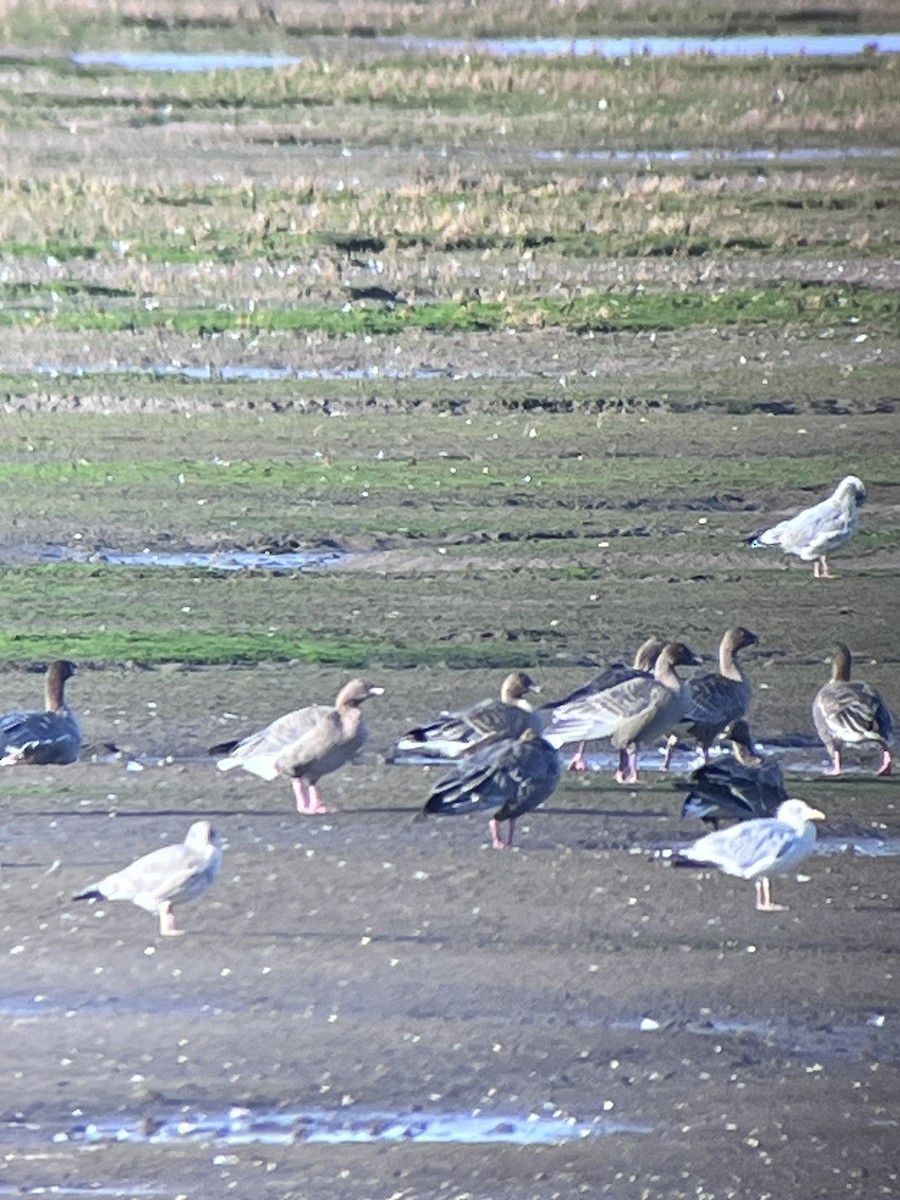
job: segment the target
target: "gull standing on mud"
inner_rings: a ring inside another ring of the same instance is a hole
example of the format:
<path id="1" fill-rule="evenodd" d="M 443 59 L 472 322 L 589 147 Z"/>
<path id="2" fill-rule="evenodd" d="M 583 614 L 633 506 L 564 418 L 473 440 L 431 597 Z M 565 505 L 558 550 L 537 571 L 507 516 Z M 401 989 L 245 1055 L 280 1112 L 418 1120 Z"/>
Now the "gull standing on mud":
<path id="1" fill-rule="evenodd" d="M 453 712 L 444 712 L 428 723 L 411 729 L 397 741 L 389 761 L 402 761 L 402 754 L 423 755 L 437 759 L 453 759 L 487 741 L 519 736 L 530 727 L 541 733 L 543 719 L 534 711 L 526 697 L 531 693 L 540 693 L 540 688 L 526 672 L 518 671 L 510 674 L 504 679 L 499 697 L 483 700 L 466 709 Z"/>
<path id="2" fill-rule="evenodd" d="M 212 749 L 213 753 L 229 750 L 228 755 L 217 762 L 218 770 L 225 771 L 241 768 L 265 780 L 273 780 L 280 775 L 291 779 L 298 812 L 308 815 L 330 812 L 322 800 L 318 785 L 318 779 L 339 769 L 354 757 L 367 739 L 367 731 L 361 709 L 362 704 L 371 697 L 383 694 L 383 688 L 359 679 L 353 679 L 341 689 L 333 706 L 313 705 L 289 713 L 277 719 L 264 729 L 236 743 L 226 743 Z"/>
<path id="3" fill-rule="evenodd" d="M 222 848 L 208 820 L 200 820 L 191 825 L 183 843 L 160 848 L 143 856 L 127 867 L 102 879 L 74 896 L 74 900 L 128 901 L 159 916 L 161 936 L 177 936 L 185 932 L 176 927 L 173 906 L 198 897 L 215 881 L 221 866 Z"/>
<path id="4" fill-rule="evenodd" d="M 824 819 L 824 814 L 796 798 L 790 798 L 780 805 L 774 818 L 756 818 L 707 834 L 691 845 L 679 851 L 675 866 L 716 867 L 727 874 L 756 881 L 756 908 L 760 911 L 783 911 L 783 907 L 772 902 L 770 876 L 787 872 L 813 852 L 816 836 L 813 820 Z"/>
<path id="5" fill-rule="evenodd" d="M 786 553 L 794 554 L 802 560 L 813 562 L 814 578 L 831 578 L 826 556 L 841 546 L 857 532 L 859 525 L 859 509 L 867 498 L 865 486 L 857 476 L 849 475 L 843 479 L 827 499 L 749 538 L 748 543 L 751 547 L 778 546 Z"/>
<path id="6" fill-rule="evenodd" d="M 851 682 L 852 657 L 848 647 L 842 643 L 837 645 L 833 654 L 831 678 L 818 692 L 813 702 L 812 713 L 814 723 L 819 736 L 832 758 L 832 766 L 825 774 L 840 775 L 842 771 L 842 751 L 845 746 L 863 747 L 876 746 L 882 751 L 881 764 L 876 774 L 886 776 L 892 774 L 892 755 L 889 747 L 893 734 L 893 723 L 891 714 L 879 693 L 866 682 Z"/>
<path id="7" fill-rule="evenodd" d="M 489 822 L 493 848 L 502 849 L 512 845 L 516 818 L 539 806 L 555 789 L 562 773 L 558 752 L 533 729 L 526 729 L 518 739 L 506 739 L 480 748 L 457 761 L 452 770 L 437 782 L 417 820 L 433 815 L 459 815 L 496 808 Z M 508 837 L 504 840 L 500 827 L 503 821 L 509 821 Z"/>
<path id="8" fill-rule="evenodd" d="M 66 704 L 64 695 L 65 683 L 78 672 L 75 664 L 67 660 L 56 660 L 49 665 L 45 678 L 45 711 L 17 711 L 0 716 L 0 766 L 24 764 L 70 764 L 76 761 L 80 751 L 82 736 L 79 724 L 73 712 Z"/>
<path id="9" fill-rule="evenodd" d="M 667 735 L 682 717 L 688 704 L 686 687 L 674 669 L 681 665 L 699 665 L 701 661 L 683 642 L 665 643 L 657 658 L 652 674 L 638 673 L 611 687 L 555 708 L 544 736 L 553 745 L 558 747 L 573 741 L 587 741 L 608 737 L 619 752 L 619 764 L 615 779 L 621 783 L 632 783 L 638 780 L 638 752 L 641 745 Z"/>

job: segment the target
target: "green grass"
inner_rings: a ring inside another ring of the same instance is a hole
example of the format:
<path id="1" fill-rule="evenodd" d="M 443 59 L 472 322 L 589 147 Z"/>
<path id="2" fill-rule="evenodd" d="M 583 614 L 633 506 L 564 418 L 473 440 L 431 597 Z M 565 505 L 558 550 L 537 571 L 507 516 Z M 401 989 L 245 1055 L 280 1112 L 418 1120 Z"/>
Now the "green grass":
<path id="1" fill-rule="evenodd" d="M 608 293 L 573 297 L 564 301 L 520 300 L 511 303 L 451 302 L 382 308 L 357 305 L 244 311 L 149 309 L 69 311 L 64 310 L 8 309 L 0 311 L 0 327 L 47 325 L 57 330 L 106 333 L 158 329 L 205 336 L 239 330 L 254 334 L 265 332 L 319 332 L 334 335 L 360 334 L 391 335 L 413 328 L 441 332 L 458 332 L 529 328 L 538 320 L 547 325 L 577 331 L 659 331 L 684 329 L 713 324 L 737 325 L 778 321 L 792 325 L 869 321 L 897 330 L 900 313 L 900 293 L 895 291 L 788 286 L 703 293 L 640 292 L 624 295 Z"/>

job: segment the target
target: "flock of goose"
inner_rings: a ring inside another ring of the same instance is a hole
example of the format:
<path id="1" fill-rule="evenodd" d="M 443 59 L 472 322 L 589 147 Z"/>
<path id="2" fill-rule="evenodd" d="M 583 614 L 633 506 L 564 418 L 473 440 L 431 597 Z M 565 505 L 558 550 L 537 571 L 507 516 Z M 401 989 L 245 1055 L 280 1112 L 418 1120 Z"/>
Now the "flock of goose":
<path id="1" fill-rule="evenodd" d="M 728 628 L 720 642 L 718 670 L 680 679 L 677 669 L 702 662 L 684 642 L 649 639 L 638 650 L 631 666 L 619 662 L 565 697 L 535 709 L 528 698 L 541 690 L 528 674 L 516 671 L 504 680 L 500 696 L 435 718 L 408 731 L 397 740 L 387 762 L 430 761 L 450 766 L 433 788 L 418 818 L 488 811 L 493 847 L 511 846 L 516 819 L 541 805 L 556 789 L 562 774 L 561 748 L 578 746 L 568 768 L 583 771 L 585 743 L 605 739 L 620 753 L 616 781 L 627 785 L 637 781 L 640 748 L 665 740 L 664 771 L 679 739 L 696 742 L 705 761 L 689 777 L 684 812 L 713 825 L 713 831 L 678 853 L 679 865 L 712 865 L 729 874 L 756 880 L 756 908 L 774 912 L 769 876 L 790 869 L 811 851 L 816 837 L 813 822 L 824 814 L 787 794 L 779 764 L 756 754 L 747 721 L 753 691 L 739 660 L 740 652 L 759 640 L 748 628 Z M 355 678 L 342 687 L 333 705 L 315 704 L 287 714 L 242 740 L 213 747 L 219 771 L 242 769 L 265 780 L 289 779 L 300 814 L 328 813 L 319 788 L 320 779 L 352 761 L 367 737 L 362 705 L 384 689 Z M 193 823 L 183 844 L 160 848 L 80 892 L 74 899 L 128 900 L 158 916 L 162 936 L 176 935 L 174 905 L 198 896 L 214 881 L 221 865 L 221 846 L 208 820 Z M 851 651 L 840 644 L 833 655 L 831 677 L 818 691 L 811 707 L 815 727 L 831 758 L 830 774 L 841 774 L 844 748 L 876 747 L 880 751 L 879 775 L 891 774 L 892 716 L 876 689 L 851 678 Z M 75 674 L 74 664 L 59 659 L 46 671 L 44 711 L 12 712 L 0 718 L 0 766 L 76 762 L 81 748 L 80 724 L 65 700 L 65 682 Z M 851 475 L 823 502 L 757 536 L 753 544 L 776 545 L 813 563 L 816 577 L 830 577 L 825 556 L 854 533 L 865 492 L 861 481 Z M 732 753 L 710 760 L 710 749 L 720 739 L 731 741 Z M 720 830 L 723 818 L 737 823 Z"/>

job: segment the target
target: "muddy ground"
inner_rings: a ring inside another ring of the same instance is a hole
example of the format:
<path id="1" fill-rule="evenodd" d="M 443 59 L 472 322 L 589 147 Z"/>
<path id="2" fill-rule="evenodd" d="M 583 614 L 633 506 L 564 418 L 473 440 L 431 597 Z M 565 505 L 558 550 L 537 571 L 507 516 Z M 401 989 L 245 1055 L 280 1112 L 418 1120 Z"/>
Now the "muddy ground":
<path id="1" fill-rule="evenodd" d="M 78 765 L 4 770 L 0 779 L 0 1193 L 265 1200 L 457 1200 L 894 1197 L 900 1187 L 900 1003 L 896 856 L 900 835 L 896 778 L 875 780 L 869 758 L 838 780 L 824 778 L 808 710 L 836 638 L 852 644 L 857 668 L 897 711 L 897 336 L 887 318 L 794 320 L 610 332 L 525 325 L 500 332 L 283 333 L 240 327 L 226 334 L 140 323 L 109 333 L 56 319 L 93 313 L 95 295 L 150 306 L 341 305 L 358 285 L 389 284 L 409 303 L 630 289 L 729 290 L 802 282 L 820 303 L 845 288 L 896 291 L 893 159 L 816 160 L 816 147 L 894 144 L 889 83 L 860 99 L 833 62 L 827 94 L 804 91 L 808 65 L 748 64 L 747 100 L 711 113 L 706 83 L 678 73 L 674 89 L 701 87 L 675 124 L 650 80 L 631 129 L 604 125 L 621 110 L 613 71 L 579 108 L 580 83 L 536 113 L 491 72 L 460 75 L 448 99 L 367 104 L 354 95 L 259 95 L 249 110 L 224 80 L 203 104 L 167 77 L 112 81 L 9 55 L 1 117 L 9 169 L 0 432 L 1 712 L 40 700 L 39 656 L 67 653 L 82 663 L 69 692 L 87 741 Z M 820 853 L 774 885 L 786 912 L 758 914 L 749 883 L 670 867 L 658 854 L 703 832 L 680 816 L 681 794 L 648 753 L 639 785 L 619 788 L 607 767 L 565 778 L 550 802 L 521 823 L 514 851 L 490 850 L 486 816 L 413 823 L 435 775 L 384 761 L 393 738 L 420 717 L 494 693 L 508 666 L 529 667 L 554 697 L 657 631 L 682 637 L 711 660 L 722 629 L 738 621 L 761 635 L 745 662 L 755 687 L 753 731 L 785 758 L 790 789 L 825 811 Z M 205 748 L 304 703 L 327 700 L 359 669 L 383 685 L 363 759 L 323 784 L 334 814 L 297 816 L 288 785 L 215 772 Z M 160 939 L 153 917 L 132 906 L 72 902 L 88 883 L 184 832 L 208 816 L 228 844 L 218 884 L 178 914 L 185 936 Z M 871 488 L 860 535 L 834 558 L 835 580 L 814 583 L 810 567 L 746 549 L 746 534 L 818 497 L 851 469 Z M 101 550 L 323 547 L 351 552 L 334 571 L 277 574 L 106 568 Z M 503 237 L 492 173 L 556 194 L 589 187 L 598 197 L 534 253 Z M 326 200 L 352 182 L 363 206 L 323 240 L 264 243 L 282 211 L 293 221 L 299 175 Z M 368 222 L 365 195 L 422 185 L 424 198 L 415 248 L 352 249 Z M 812 150 L 802 168 L 675 164 L 657 179 L 631 150 L 697 146 Z M 235 232 L 220 206 L 248 182 L 237 261 L 221 259 L 211 229 Z M 534 151 L 608 146 L 628 152 L 620 165 L 534 161 Z M 693 238 L 724 223 L 766 238 L 694 257 Z M 623 224 L 602 252 L 585 236 L 613 201 Z M 101 554 L 85 568 L 39 557 L 49 545 Z M 447 187 L 450 216 L 472 206 L 472 247 L 440 216 Z M 246 369 L 295 370 L 298 380 L 226 378 Z M 488 1142 L 465 1142 L 473 1113 L 488 1119 Z M 37 29 L 28 46 L 81 40 Z M 426 1140 L 443 1114 L 456 1140 Z M 372 97 L 395 86 L 376 63 Z M 174 371 L 206 367 L 208 379 L 186 384 Z"/>
<path id="2" fill-rule="evenodd" d="M 679 820 L 679 792 L 653 769 L 635 789 L 615 786 L 607 770 L 567 779 L 548 805 L 525 820 L 514 852 L 489 850 L 483 817 L 412 823 L 430 782 L 422 767 L 386 765 L 382 756 L 402 724 L 451 693 L 464 700 L 492 689 L 495 672 L 380 671 L 387 695 L 371 704 L 371 741 L 361 763 L 326 781 L 335 814 L 305 819 L 293 813 L 288 785 L 217 773 L 201 753 L 206 744 L 303 699 L 331 695 L 342 676 L 332 669 L 276 665 L 251 668 L 85 671 L 73 682 L 71 699 L 84 716 L 88 760 L 71 767 L 21 769 L 4 775 L 3 872 L 5 1151 L 0 1187 L 137 1196 L 405 1197 L 891 1195 L 897 1188 L 898 1018 L 896 861 L 844 852 L 818 856 L 775 887 L 788 912 L 759 915 L 747 883 L 670 869 L 651 854 L 699 832 Z M 159 939 L 153 918 L 131 906 L 72 904 L 71 893 L 148 849 L 175 839 L 200 815 L 212 818 L 228 845 L 222 876 L 211 893 L 181 910 L 184 938 Z M 322 1111 L 369 1130 L 378 1114 L 486 1113 L 503 1122 L 556 1114 L 592 1125 L 593 1135 L 555 1146 L 488 1145 L 391 1143 L 327 1146 L 306 1141 L 303 1120 Z M 900 835 L 893 784 L 856 772 L 839 781 L 794 777 L 794 789 L 826 810 L 828 848 Z M 224 1128 L 229 1108 L 297 1114 L 292 1144 L 233 1144 L 210 1135 L 121 1145 L 115 1135 L 210 1113 Z M 3 708 L 37 687 L 39 676 L 17 672 L 1 676 Z M 548 692 L 574 677 L 572 668 L 543 671 Z M 106 740 L 121 750 L 107 761 Z"/>

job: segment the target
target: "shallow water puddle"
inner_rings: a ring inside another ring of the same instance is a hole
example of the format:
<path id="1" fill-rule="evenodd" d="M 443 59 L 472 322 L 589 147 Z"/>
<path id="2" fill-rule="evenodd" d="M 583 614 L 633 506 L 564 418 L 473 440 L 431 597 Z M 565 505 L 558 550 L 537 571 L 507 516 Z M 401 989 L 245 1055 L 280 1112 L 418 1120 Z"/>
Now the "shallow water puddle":
<path id="1" fill-rule="evenodd" d="M 130 553 L 106 548 L 91 551 L 66 547 L 47 547 L 38 554 L 39 561 L 62 561 L 82 563 L 103 563 L 114 566 L 159 567 L 177 568 L 181 567 L 204 568 L 225 571 L 233 571 L 257 569 L 290 571 L 319 568 L 334 564 L 346 557 L 345 553 L 331 550 L 282 552 L 237 550 L 205 552 L 199 551 L 158 551 L 147 548 L 139 552 Z"/>
<path id="2" fill-rule="evenodd" d="M 702 54 L 715 56 L 740 57 L 806 55 L 853 55 L 874 51 L 891 53 L 900 51 L 900 34 L 860 35 L 801 35 L 728 37 L 724 38 L 670 37 L 596 39 L 586 38 L 503 38 L 474 40 L 413 38 L 401 40 L 404 48 L 440 51 L 452 53 L 480 53 L 497 57 L 535 56 L 542 57 L 585 57 L 594 56 L 610 58 L 665 57 Z"/>
<path id="3" fill-rule="evenodd" d="M 734 57 L 805 55 L 855 55 L 865 52 L 900 53 L 900 34 L 838 35 L 731 36 L 727 38 L 662 37 L 598 39 L 524 38 L 476 39 L 418 38 L 347 39 L 350 44 L 364 45 L 366 49 L 434 52 L 454 54 L 477 53 L 504 58 L 521 56 L 630 58 L 643 56 L 662 57 L 697 54 Z M 295 65 L 304 61 L 301 56 L 240 53 L 207 53 L 128 51 L 77 52 L 70 60 L 77 66 L 111 66 L 130 70 L 189 73 L 241 69 L 270 69 Z"/>
<path id="4" fill-rule="evenodd" d="M 588 1122 L 554 1116 L 469 1113 L 396 1113 L 348 1109 L 340 1113 L 326 1111 L 257 1113 L 244 1108 L 234 1108 L 220 1114 L 193 1113 L 164 1119 L 86 1121 L 53 1135 L 53 1142 L 162 1144 L 184 1142 L 211 1142 L 231 1146 L 254 1144 L 287 1145 L 299 1142 L 339 1145 L 348 1143 L 407 1142 L 471 1144 L 502 1143 L 523 1145 L 556 1144 L 609 1134 L 648 1134 L 654 1130 L 649 1126 L 596 1118 Z"/>
<path id="5" fill-rule="evenodd" d="M 407 371 L 379 367 L 322 369 L 318 370 L 278 366 L 227 365 L 219 367 L 153 364 L 143 365 L 117 363 L 109 366 L 70 363 L 29 365 L 27 370 L 36 375 L 47 375 L 52 377 L 141 376 L 156 378 L 179 378 L 195 382 L 218 381 L 362 381 L 384 379 L 397 381 L 446 379 L 455 380 L 500 378 L 505 379 L 532 378 L 528 372 L 479 370 L 463 371 L 425 367 Z M 20 369 L 0 365 L 0 372 Z"/>
<path id="6" fill-rule="evenodd" d="M 684 163 L 743 163 L 789 164 L 813 161 L 839 161 L 845 159 L 891 159 L 900 157 L 900 147 L 850 147 L 775 149 L 711 149 L 639 150 L 537 151 L 532 154 L 535 159 L 546 161 L 582 161 L 603 163 L 614 165 Z"/>
<path id="7" fill-rule="evenodd" d="M 814 1056 L 818 1059 L 857 1059 L 872 1054 L 879 1032 L 889 1023 L 886 1013 L 871 1013 L 864 1019 L 852 1024 L 827 1022 L 817 1026 L 802 1026 L 785 1020 L 736 1017 L 665 1021 L 646 1016 L 629 1020 L 612 1022 L 612 1027 L 646 1033 L 660 1033 L 667 1037 L 679 1032 L 706 1037 L 752 1038 L 765 1045 L 787 1050 L 794 1054 Z"/>
<path id="8" fill-rule="evenodd" d="M 224 53 L 148 52 L 139 51 L 111 52 L 99 51 L 76 53 L 70 58 L 73 63 L 80 66 L 115 66 L 132 70 L 170 72 L 201 72 L 228 69 L 269 69 L 294 65 L 304 61 L 300 56 L 259 54 L 234 52 Z"/>
<path id="9" fill-rule="evenodd" d="M 756 743 L 761 755 L 778 758 L 785 773 L 821 775 L 827 763 L 820 745 L 786 747 Z M 680 777 L 686 776 L 703 764 L 702 757 L 693 750 L 678 748 L 672 755 L 671 768 L 667 773 L 661 770 L 651 750 L 641 758 L 640 775 L 643 781 L 651 780 L 656 775 L 681 783 Z M 584 754 L 588 772 L 615 772 L 618 766 L 617 752 L 590 749 Z M 403 752 L 389 760 L 395 765 L 449 767 L 454 760 L 437 758 L 423 753 Z M 844 774 L 872 774 L 871 766 L 850 763 L 845 765 Z M 574 755 L 575 748 L 573 744 L 562 748 L 560 752 L 565 763 Z M 713 762 L 716 757 L 715 750 L 711 756 Z"/>

